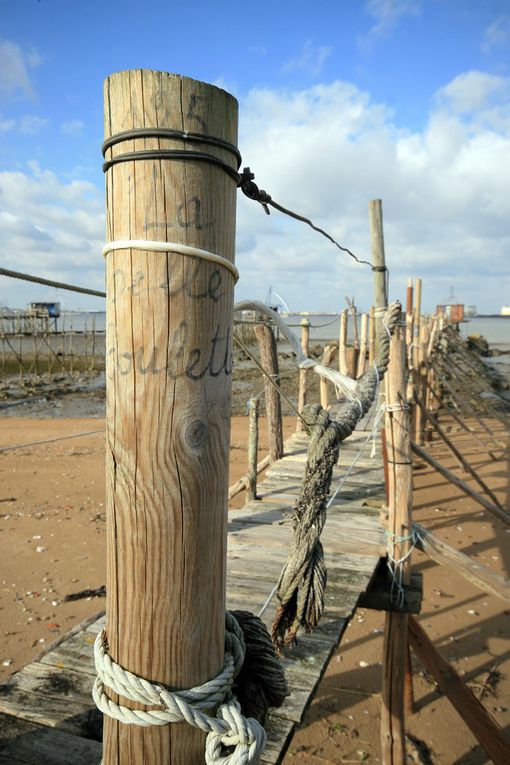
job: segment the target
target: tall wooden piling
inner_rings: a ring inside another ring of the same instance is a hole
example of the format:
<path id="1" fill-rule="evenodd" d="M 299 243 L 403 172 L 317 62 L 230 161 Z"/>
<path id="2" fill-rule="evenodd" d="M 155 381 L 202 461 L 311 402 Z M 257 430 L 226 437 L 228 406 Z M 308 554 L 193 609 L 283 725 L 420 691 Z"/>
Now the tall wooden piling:
<path id="1" fill-rule="evenodd" d="M 402 560 L 411 548 L 412 512 L 412 463 L 410 433 L 410 421 L 406 393 L 406 349 L 403 328 L 398 326 L 392 339 L 389 365 L 386 380 L 387 402 L 389 409 L 386 415 L 385 431 L 386 435 L 388 474 L 388 547 L 393 559 Z M 382 760 L 385 765 L 405 765 L 405 733 L 404 720 L 405 682 L 407 647 L 407 614 L 389 612 L 386 616 L 383 655 L 383 677 L 381 722 Z M 402 564 L 402 584 L 408 584 L 410 576 L 410 561 L 408 557 Z"/>
<path id="2" fill-rule="evenodd" d="M 372 258 L 372 266 L 374 274 L 375 308 L 378 309 L 386 308 L 388 303 L 387 286 L 387 272 L 385 258 L 382 205 L 382 201 L 379 199 L 369 201 L 369 219 L 371 240 Z M 382 321 L 379 314 L 376 321 L 376 333 L 380 331 L 382 325 Z"/>
<path id="3" fill-rule="evenodd" d="M 167 254 L 130 247 L 107 254 L 107 639 L 111 658 L 135 674 L 177 689 L 191 688 L 218 674 L 224 663 L 225 562 L 232 356 L 231 343 L 233 276 L 224 265 L 172 252 L 171 244 Z M 219 164 L 189 159 L 142 158 L 116 163 L 106 171 L 107 240 L 152 240 L 187 244 L 234 260 L 236 183 Z M 116 72 L 105 81 L 105 133 L 107 138 L 135 128 L 165 128 L 217 137 L 235 145 L 237 133 L 237 102 L 222 89 L 177 75 L 145 70 Z M 204 760 L 204 734 L 187 724 L 141 727 L 105 718 L 103 765 L 197 765 Z M 107 160 L 128 152 L 162 149 L 193 150 L 215 156 L 235 168 L 235 157 L 225 148 L 167 137 L 141 137 L 122 141 L 108 150 Z M 136 706 L 121 698 L 124 706 Z"/>

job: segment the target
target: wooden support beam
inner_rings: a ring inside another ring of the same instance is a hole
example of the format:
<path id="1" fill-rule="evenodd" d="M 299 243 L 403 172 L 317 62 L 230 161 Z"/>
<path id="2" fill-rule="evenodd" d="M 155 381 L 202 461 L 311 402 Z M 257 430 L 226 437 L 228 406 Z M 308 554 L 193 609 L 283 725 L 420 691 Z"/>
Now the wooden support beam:
<path id="1" fill-rule="evenodd" d="M 506 524 L 510 526 L 510 513 L 506 510 L 496 505 L 488 500 L 470 487 L 466 482 L 459 478 L 450 470 L 437 460 L 430 455 L 424 448 L 412 442 L 411 446 L 414 453 L 426 462 L 444 477 L 452 483 L 494 515 Z"/>
<path id="2" fill-rule="evenodd" d="M 409 615 L 408 620 L 408 627 L 409 639 L 411 646 L 424 665 L 427 672 L 433 676 L 440 689 L 448 698 L 484 750 L 496 765 L 507 765 L 510 761 L 510 741 L 486 709 L 462 680 L 451 664 L 446 661 L 436 649 L 417 620 Z"/>
<path id="3" fill-rule="evenodd" d="M 496 505 L 502 510 L 506 511 L 496 496 L 483 480 L 463 456 L 445 432 L 439 423 L 436 417 L 427 410 L 423 402 L 415 392 L 415 402 L 421 410 L 423 416 L 426 421 L 430 422 L 432 426 L 454 456 L 458 464 L 464 471 L 468 472 L 492 501 Z"/>
<path id="4" fill-rule="evenodd" d="M 224 665 L 226 526 L 231 403 L 233 275 L 225 266 L 178 252 L 180 243 L 219 254 L 230 262 L 234 261 L 236 185 L 221 166 L 197 161 L 170 161 L 153 157 L 115 163 L 106 173 L 107 240 L 170 240 L 167 253 L 132 247 L 111 251 L 106 257 L 107 305 L 106 375 L 107 397 L 107 641 L 112 659 L 135 674 L 175 689 L 194 688 L 219 673 Z M 222 89 L 178 75 L 148 70 L 134 70 L 115 73 L 105 81 L 105 137 L 144 127 L 199 131 L 235 145 L 237 133 L 237 101 Z M 187 765 L 204 761 L 204 733 L 188 724 L 140 727 L 105 717 L 103 765 Z M 118 142 L 107 151 L 107 160 L 134 151 L 184 148 L 182 139 L 143 137 Z M 217 146 L 208 146 L 207 151 L 235 168 L 235 157 Z M 200 225 L 200 211 L 214 225 Z"/>
<path id="5" fill-rule="evenodd" d="M 269 451 L 271 462 L 280 459 L 284 454 L 281 400 L 279 392 L 266 377 L 264 377 L 266 412 L 266 420 L 268 433 Z M 277 386 L 280 386 L 280 379 L 276 339 L 271 327 L 267 324 L 260 324 L 253 327 L 259 346 L 262 367 Z"/>
<path id="6" fill-rule="evenodd" d="M 419 524 L 414 524 L 417 536 L 416 547 L 438 563 L 445 565 L 482 590 L 510 603 L 510 581 L 470 558 L 460 551 L 453 548 Z"/>

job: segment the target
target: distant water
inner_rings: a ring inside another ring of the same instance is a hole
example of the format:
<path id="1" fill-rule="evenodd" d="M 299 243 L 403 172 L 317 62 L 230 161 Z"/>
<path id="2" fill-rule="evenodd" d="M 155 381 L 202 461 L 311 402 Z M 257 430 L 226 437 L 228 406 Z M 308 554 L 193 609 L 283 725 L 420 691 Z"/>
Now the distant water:
<path id="1" fill-rule="evenodd" d="M 461 332 L 464 337 L 470 334 L 481 334 L 486 338 L 490 346 L 510 352 L 510 316 L 506 317 L 475 317 L 466 322 L 461 324 Z M 340 319 L 339 314 L 324 314 L 308 315 L 298 314 L 288 314 L 284 319 L 299 336 L 300 332 L 300 323 L 303 318 L 307 318 L 310 322 L 310 338 L 315 341 L 338 339 Z M 91 330 L 94 324 L 96 332 L 104 332 L 106 328 L 106 312 L 63 312 L 57 323 L 58 330 L 71 329 L 78 331 Z M 352 339 L 352 322 L 349 322 L 349 339 Z"/>
<path id="2" fill-rule="evenodd" d="M 484 336 L 491 347 L 508 352 L 510 352 L 510 316 L 503 316 L 499 317 L 477 317 L 469 319 L 469 321 L 461 324 L 461 332 L 464 337 L 474 334 L 480 334 Z"/>

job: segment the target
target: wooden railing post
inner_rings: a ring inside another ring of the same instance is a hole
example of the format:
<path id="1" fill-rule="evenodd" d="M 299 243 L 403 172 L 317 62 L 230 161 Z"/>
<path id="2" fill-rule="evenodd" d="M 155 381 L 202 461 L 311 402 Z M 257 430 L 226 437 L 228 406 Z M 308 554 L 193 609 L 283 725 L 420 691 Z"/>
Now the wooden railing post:
<path id="1" fill-rule="evenodd" d="M 299 369 L 299 376 L 298 403 L 298 411 L 301 412 L 307 401 L 307 369 Z M 308 357 L 309 355 L 309 335 L 310 321 L 304 317 L 300 322 L 301 330 L 301 346 L 304 354 Z M 297 417 L 296 431 L 303 431 L 303 424 L 301 418 Z"/>
<path id="2" fill-rule="evenodd" d="M 388 471 L 388 554 L 394 560 L 402 560 L 411 549 L 412 517 L 412 459 L 410 441 L 410 421 L 406 393 L 406 347 L 403 328 L 398 325 L 391 342 L 390 361 L 386 378 L 386 399 L 388 408 L 385 425 Z M 384 765 L 405 765 L 405 730 L 404 723 L 405 683 L 407 647 L 407 614 L 388 612 L 386 616 L 383 655 L 383 679 L 381 724 L 382 758 Z M 408 557 L 402 564 L 402 585 L 408 584 L 410 576 L 410 561 Z"/>
<path id="3" fill-rule="evenodd" d="M 251 397 L 248 403 L 249 416 L 248 451 L 248 471 L 247 476 L 248 480 L 247 497 L 248 501 L 257 499 L 257 479 L 258 447 L 259 435 L 258 428 L 259 406 L 259 399 Z"/>
<path id="4" fill-rule="evenodd" d="M 369 219 L 371 240 L 372 256 L 372 265 L 374 277 L 375 306 L 376 312 L 376 338 L 383 331 L 382 322 L 381 309 L 386 308 L 388 304 L 387 285 L 387 272 L 385 258 L 383 224 L 382 203 L 380 199 L 369 201 Z"/>
<path id="5" fill-rule="evenodd" d="M 264 376 L 267 427 L 271 462 L 280 459 L 284 453 L 281 402 L 278 390 Z M 276 339 L 270 326 L 266 324 L 257 324 L 254 329 L 259 346 L 262 367 L 277 386 L 280 384 L 280 379 Z"/>
<path id="6" fill-rule="evenodd" d="M 226 266 L 174 252 L 170 243 L 168 253 L 143 250 L 140 246 L 110 251 L 106 258 L 107 300 L 107 637 L 109 654 L 116 662 L 139 676 L 179 689 L 193 688 L 216 675 L 224 665 L 226 519 L 228 477 L 232 357 L 231 338 L 234 279 Z M 223 168 L 210 162 L 161 158 L 140 159 L 115 163 L 106 173 L 107 240 L 152 240 L 189 245 L 234 260 L 236 184 Z M 144 127 L 203 133 L 236 144 L 238 103 L 227 92 L 205 83 L 158 71 L 136 70 L 112 74 L 105 82 L 105 137 Z M 204 762 L 204 734 L 186 723 L 144 727 L 123 724 L 105 716 L 103 765 L 197 765 Z M 119 142 L 107 151 L 107 160 L 126 153 L 160 149 L 195 150 L 180 138 L 142 137 Z M 217 145 L 197 146 L 235 168 L 235 156 Z M 124 706 L 135 706 L 121 697 Z"/>

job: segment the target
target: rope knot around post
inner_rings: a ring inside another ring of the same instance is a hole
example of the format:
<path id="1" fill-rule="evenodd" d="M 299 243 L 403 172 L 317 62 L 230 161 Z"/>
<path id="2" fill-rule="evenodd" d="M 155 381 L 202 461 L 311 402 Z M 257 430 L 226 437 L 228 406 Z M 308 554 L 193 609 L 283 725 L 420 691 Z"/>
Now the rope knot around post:
<path id="1" fill-rule="evenodd" d="M 283 671 L 274 651 L 270 637 L 262 621 L 251 613 L 242 611 L 230 612 L 225 613 L 225 661 L 223 669 L 217 676 L 197 687 L 187 690 L 172 690 L 129 672 L 110 658 L 105 631 L 100 632 L 95 640 L 94 652 L 97 675 L 92 694 L 97 707 L 105 714 L 125 724 L 145 727 L 183 721 L 207 733 L 205 757 L 206 765 L 256 765 L 265 747 L 266 734 L 259 720 L 245 715 L 246 707 L 258 718 L 263 719 L 269 705 L 280 706 L 289 692 Z M 106 689 L 129 700 L 153 707 L 148 710 L 132 709 L 113 701 L 106 693 Z M 234 693 L 240 696 L 240 704 Z M 209 716 L 215 710 L 216 717 Z"/>

